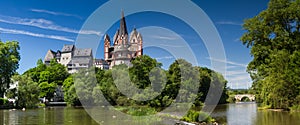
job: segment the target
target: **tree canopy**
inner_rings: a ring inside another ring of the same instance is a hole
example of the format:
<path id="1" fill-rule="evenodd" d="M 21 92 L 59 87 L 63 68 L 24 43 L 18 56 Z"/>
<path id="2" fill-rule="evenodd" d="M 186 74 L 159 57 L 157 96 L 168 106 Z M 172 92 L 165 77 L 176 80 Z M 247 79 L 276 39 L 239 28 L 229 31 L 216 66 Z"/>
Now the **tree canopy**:
<path id="1" fill-rule="evenodd" d="M 258 102 L 262 102 L 266 105 L 269 105 L 273 108 L 282 108 L 286 109 L 291 106 L 300 104 L 300 68 L 299 70 L 300 63 L 299 59 L 300 39 L 300 0 L 270 0 L 268 8 L 252 18 L 245 21 L 243 27 L 246 31 L 241 38 L 242 43 L 250 48 L 253 59 L 248 66 L 248 70 L 254 82 L 253 84 L 253 88 L 256 92 L 256 97 Z"/>
<path id="2" fill-rule="evenodd" d="M 6 90 L 10 88 L 11 78 L 16 72 L 19 66 L 19 62 L 20 58 L 19 51 L 20 50 L 19 43 L 16 41 L 10 41 L 4 42 L 0 41 L 0 97 L 3 97 Z"/>
<path id="3" fill-rule="evenodd" d="M 16 76 L 15 81 L 19 81 L 19 86 L 17 92 L 25 94 L 27 96 L 13 95 L 18 97 L 18 101 L 26 101 L 19 103 L 19 106 L 33 106 L 33 103 L 37 100 L 28 101 L 31 97 L 25 92 L 32 93 L 36 99 L 45 97 L 49 101 L 54 98 L 54 93 L 58 85 L 61 85 L 64 93 L 64 100 L 70 105 L 76 106 L 84 104 L 93 105 L 135 106 L 150 106 L 161 110 L 174 102 L 190 102 L 196 99 L 195 106 L 202 106 L 208 92 L 207 90 L 212 86 L 212 87 L 220 85 L 226 87 L 226 81 L 221 74 L 219 74 L 209 69 L 200 67 L 196 67 L 184 59 L 179 59 L 174 61 L 167 70 L 161 68 L 162 64 L 146 55 L 144 55 L 133 60 L 130 67 L 124 64 L 118 65 L 109 70 L 102 70 L 93 66 L 89 69 L 82 69 L 73 74 L 69 74 L 64 66 L 58 63 L 53 59 L 48 66 L 42 63 L 42 60 L 38 60 L 36 67 L 28 70 L 20 76 Z M 226 96 L 222 96 L 222 100 L 226 100 Z M 226 91 L 224 91 L 223 95 L 226 95 Z M 181 95 L 177 97 L 178 93 Z M 33 90 L 32 87 L 36 87 Z"/>

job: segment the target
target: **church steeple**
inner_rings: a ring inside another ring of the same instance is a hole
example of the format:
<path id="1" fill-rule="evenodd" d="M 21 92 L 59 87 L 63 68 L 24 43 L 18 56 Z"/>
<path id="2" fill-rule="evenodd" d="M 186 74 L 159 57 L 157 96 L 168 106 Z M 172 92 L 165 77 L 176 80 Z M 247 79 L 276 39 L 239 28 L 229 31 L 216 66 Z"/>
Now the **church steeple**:
<path id="1" fill-rule="evenodd" d="M 124 15 L 124 11 L 122 10 L 121 14 L 120 27 L 119 35 L 122 35 L 120 36 L 125 35 L 123 36 L 128 35 L 126 23 Z"/>

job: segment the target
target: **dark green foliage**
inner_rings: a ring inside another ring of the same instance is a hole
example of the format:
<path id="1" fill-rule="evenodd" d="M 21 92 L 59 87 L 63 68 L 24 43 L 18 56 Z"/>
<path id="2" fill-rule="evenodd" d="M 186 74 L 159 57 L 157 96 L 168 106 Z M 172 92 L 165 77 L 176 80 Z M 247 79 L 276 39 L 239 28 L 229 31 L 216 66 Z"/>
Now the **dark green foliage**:
<path id="1" fill-rule="evenodd" d="M 17 107 L 22 108 L 33 108 L 37 107 L 37 103 L 39 102 L 39 96 L 40 90 L 38 84 L 39 83 L 34 82 L 29 76 L 25 75 L 19 76 L 21 75 L 15 75 L 13 79 L 16 83 L 17 80 L 18 84 L 17 95 L 16 94 L 17 98 L 16 102 L 17 106 Z"/>
<path id="2" fill-rule="evenodd" d="M 103 70 L 93 67 L 89 69 L 84 69 L 71 75 L 68 74 L 65 67 L 52 60 L 49 66 L 45 66 L 39 59 L 37 67 L 31 69 L 25 72 L 22 76 L 29 76 L 30 80 L 27 80 L 28 84 L 37 85 L 39 97 L 46 97 L 48 100 L 53 98 L 53 94 L 57 85 L 61 85 L 64 92 L 64 101 L 73 106 L 78 106 L 84 103 L 92 106 L 97 105 L 132 106 L 136 107 L 126 111 L 131 114 L 142 115 L 150 112 L 147 110 L 135 111 L 136 108 L 146 107 L 157 110 L 161 110 L 165 107 L 167 107 L 177 99 L 178 102 L 187 102 L 194 101 L 191 99 L 195 99 L 195 106 L 202 106 L 205 98 L 202 96 L 207 94 L 208 89 L 211 85 L 216 86 L 218 82 L 222 85 L 226 86 L 226 82 L 221 75 L 209 69 L 198 67 L 194 67 L 188 62 L 182 59 L 179 59 L 174 62 L 167 71 L 160 68 L 162 64 L 153 59 L 148 56 L 141 56 L 132 61 L 132 68 L 125 65 L 120 65 L 114 66 L 112 70 Z M 124 92 L 133 92 L 130 97 L 124 94 Z M 137 93 L 139 89 L 145 91 L 142 93 Z M 177 97 L 178 92 L 182 94 L 180 97 Z M 211 77 L 215 74 L 216 78 Z M 153 97 L 148 100 L 146 99 L 149 97 Z M 122 88 L 123 92 L 119 89 Z M 200 71 L 203 74 L 199 74 Z M 144 99 L 144 101 L 138 101 Z"/>
<path id="3" fill-rule="evenodd" d="M 192 110 L 189 110 L 187 113 L 181 120 L 189 122 L 202 122 L 211 123 L 215 121 L 212 117 L 207 114 L 206 113 Z"/>
<path id="4" fill-rule="evenodd" d="M 92 106 L 94 105 L 93 90 L 96 86 L 97 85 L 97 81 L 96 77 L 94 73 L 94 69 L 92 68 L 88 69 L 79 70 L 77 73 L 73 74 L 74 82 L 74 86 L 76 90 L 76 93 L 74 93 L 74 98 L 76 97 L 75 94 L 77 94 L 77 95 L 80 100 L 80 101 L 85 103 L 85 106 Z M 73 89 L 72 91 L 74 92 Z"/>
<path id="5" fill-rule="evenodd" d="M 8 100 L 3 98 L 0 98 L 0 107 L 2 105 L 6 105 L 8 102 Z"/>
<path id="6" fill-rule="evenodd" d="M 247 32 L 240 38 L 247 47 L 251 47 L 251 55 L 253 56 L 253 60 L 248 64 L 248 70 L 254 82 L 252 88 L 256 95 L 256 101 L 261 102 L 265 105 L 269 105 L 273 108 L 281 108 L 286 109 L 294 105 L 299 105 L 300 103 L 297 99 L 300 94 L 300 72 L 299 68 L 300 64 L 299 58 L 300 40 L 300 0 L 271 0 L 267 9 L 251 19 L 246 20 L 243 26 Z"/>
<path id="7" fill-rule="evenodd" d="M 66 67 L 58 63 L 57 63 L 55 59 L 51 60 L 50 65 L 47 65 L 43 64 L 42 60 L 40 58 L 37 62 L 37 66 L 28 70 L 22 74 L 28 76 L 35 82 L 39 84 L 38 85 L 40 89 L 39 97 L 42 98 L 44 97 L 50 101 L 54 96 L 54 93 L 58 85 L 63 85 L 63 82 L 68 78 L 69 74 L 66 69 Z"/>
<path id="8" fill-rule="evenodd" d="M 162 65 L 161 64 L 147 56 L 141 56 L 133 61 L 133 66 L 129 68 L 125 65 L 120 65 L 116 66 L 111 70 L 104 71 L 102 70 L 96 69 L 97 86 L 93 89 L 92 95 L 93 95 L 95 104 L 103 105 L 103 101 L 108 101 L 110 104 L 120 106 L 148 106 L 156 108 L 160 110 L 168 106 L 173 103 L 176 98 L 179 99 L 176 101 L 183 102 L 192 101 L 191 99 L 195 98 L 195 106 L 202 106 L 211 85 L 215 86 L 220 85 L 222 89 L 219 91 L 223 91 L 220 103 L 225 103 L 228 97 L 226 93 L 226 81 L 221 74 L 217 73 L 212 70 L 205 68 L 198 67 L 194 67 L 186 61 L 182 59 L 177 59 L 174 63 L 170 65 L 169 70 L 166 71 L 158 68 Z M 155 98 L 148 100 L 144 101 L 140 101 L 134 100 L 128 97 L 121 92 L 116 85 L 116 82 L 120 84 L 126 92 L 134 90 L 130 87 L 124 84 L 130 79 L 134 85 L 135 85 L 139 88 L 147 89 L 154 84 L 159 85 L 152 88 L 157 92 L 152 93 L 140 94 L 132 92 L 132 97 L 138 99 L 142 99 L 152 96 Z M 129 72 L 129 77 L 126 77 L 126 72 Z M 182 93 L 182 95 L 177 98 L 178 93 Z M 104 98 L 100 98 L 103 93 Z M 199 88 L 195 88 L 195 86 L 199 86 Z M 192 90 L 196 90 L 194 94 Z"/>
<path id="9" fill-rule="evenodd" d="M 146 55 L 143 56 L 139 57 L 133 60 L 132 63 L 133 66 L 130 68 L 129 69 L 130 74 L 132 82 L 136 84 L 139 87 L 137 88 L 143 89 L 147 87 L 151 83 L 149 78 L 149 74 L 152 69 L 156 67 L 160 67 L 159 68 L 163 65 L 150 57 Z"/>
<path id="10" fill-rule="evenodd" d="M 49 100 L 54 97 L 54 96 L 53 92 L 54 93 L 57 86 L 57 84 L 55 83 L 50 83 L 50 84 L 47 82 L 43 82 L 39 84 L 40 92 L 39 97 L 42 97 L 40 98 L 44 97 Z"/>
<path id="11" fill-rule="evenodd" d="M 129 107 L 116 107 L 116 110 L 118 110 L 124 113 L 134 116 L 147 116 L 156 114 L 157 112 L 155 108 L 147 107 L 140 107 L 142 106 L 138 107 L 131 106 Z"/>
<path id="12" fill-rule="evenodd" d="M 208 93 L 211 88 L 211 91 L 221 91 L 222 93 L 220 99 L 218 103 L 220 104 L 224 104 L 227 103 L 227 99 L 230 97 L 227 94 L 227 88 L 226 90 L 227 82 L 224 77 L 220 74 L 212 70 L 205 67 L 195 67 L 198 69 L 199 73 L 200 83 L 201 85 L 199 90 L 198 91 L 202 93 L 202 95 L 198 95 L 197 99 L 200 101 L 197 104 L 197 100 L 196 102 L 196 106 L 200 106 L 201 103 L 199 103 L 200 102 L 204 102 L 206 98 L 207 99 L 208 99 L 206 103 L 208 103 L 208 105 L 211 101 L 209 100 L 213 100 L 217 98 L 216 97 L 218 96 L 214 95 L 215 92 L 209 96 Z"/>
<path id="13" fill-rule="evenodd" d="M 19 66 L 20 55 L 19 52 L 20 49 L 19 44 L 17 41 L 12 41 L 2 42 L 0 39 L 0 97 L 4 97 L 4 93 L 6 92 L 6 89 L 10 88 L 11 78 L 16 72 Z"/>

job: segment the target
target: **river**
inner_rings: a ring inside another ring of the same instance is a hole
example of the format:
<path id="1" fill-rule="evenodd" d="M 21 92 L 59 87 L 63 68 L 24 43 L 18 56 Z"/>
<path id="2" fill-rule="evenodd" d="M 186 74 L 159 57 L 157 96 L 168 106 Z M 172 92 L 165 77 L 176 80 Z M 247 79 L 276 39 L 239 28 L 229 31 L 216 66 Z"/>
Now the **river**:
<path id="1" fill-rule="evenodd" d="M 226 123 L 228 125 L 300 125 L 300 112 L 291 113 L 291 112 L 266 111 L 261 110 L 257 110 L 257 103 L 239 103 L 237 104 L 229 104 L 217 106 L 213 113 L 211 114 L 218 122 L 222 124 Z M 24 111 L 20 110 L 0 110 L 0 123 L 8 125 L 13 124 L 28 124 L 32 125 L 37 124 L 50 124 L 58 125 L 62 124 L 67 125 L 98 125 L 98 123 L 92 119 L 84 109 L 80 108 L 54 107 L 56 108 L 50 108 L 28 109 Z M 117 121 L 116 123 L 117 118 L 115 118 L 110 114 L 106 114 L 102 113 L 101 116 L 107 118 L 105 119 L 112 122 L 105 123 L 101 123 L 104 125 L 108 125 L 113 124 L 118 125 Z M 167 124 L 171 122 L 166 121 L 168 120 L 163 119 L 163 124 Z M 134 122 L 129 120 L 126 124 L 134 124 Z M 154 122 L 153 124 L 158 124 Z"/>

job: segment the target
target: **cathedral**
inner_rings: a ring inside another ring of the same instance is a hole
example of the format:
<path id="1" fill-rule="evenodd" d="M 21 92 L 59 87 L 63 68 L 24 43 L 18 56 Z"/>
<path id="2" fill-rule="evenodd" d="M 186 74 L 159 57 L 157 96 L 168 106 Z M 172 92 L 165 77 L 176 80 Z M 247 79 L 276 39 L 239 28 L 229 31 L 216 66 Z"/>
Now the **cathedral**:
<path id="1" fill-rule="evenodd" d="M 122 11 L 119 29 L 116 32 L 112 40 L 107 33 L 104 37 L 104 60 L 108 63 L 109 67 L 110 68 L 111 68 L 116 65 L 123 64 L 125 64 L 129 66 L 131 65 L 131 60 L 139 56 L 143 55 L 143 42 L 142 35 L 134 28 L 130 35 L 128 34 L 125 17 L 124 16 L 124 12 Z"/>

